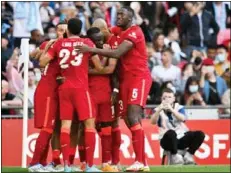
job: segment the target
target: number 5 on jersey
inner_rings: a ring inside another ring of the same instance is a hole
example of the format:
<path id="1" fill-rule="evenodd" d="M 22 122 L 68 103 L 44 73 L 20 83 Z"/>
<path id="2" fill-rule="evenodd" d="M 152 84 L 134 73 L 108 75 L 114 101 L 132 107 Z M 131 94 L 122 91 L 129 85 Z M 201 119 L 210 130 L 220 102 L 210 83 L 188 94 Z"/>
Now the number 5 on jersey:
<path id="1" fill-rule="evenodd" d="M 71 52 L 67 49 L 61 49 L 60 54 L 59 52 L 59 57 L 62 58 L 62 59 L 59 64 L 63 70 L 64 69 L 65 69 L 69 67 L 69 64 L 67 62 L 70 57 L 70 56 L 74 56 L 74 60 L 72 60 L 71 59 L 70 64 L 74 66 L 78 66 L 81 65 L 82 61 L 83 55 L 82 53 L 78 54 L 76 50 L 74 50 Z"/>

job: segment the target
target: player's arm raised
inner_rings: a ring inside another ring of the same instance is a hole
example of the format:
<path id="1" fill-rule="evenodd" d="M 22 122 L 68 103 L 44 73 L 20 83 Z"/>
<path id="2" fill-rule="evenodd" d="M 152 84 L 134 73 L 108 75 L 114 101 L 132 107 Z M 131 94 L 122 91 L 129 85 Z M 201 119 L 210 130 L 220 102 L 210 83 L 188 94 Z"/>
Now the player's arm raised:
<path id="1" fill-rule="evenodd" d="M 85 52 L 89 52 L 98 54 L 104 56 L 112 58 L 114 58 L 118 59 L 130 50 L 133 46 L 133 42 L 128 40 L 124 40 L 118 47 L 117 49 L 101 49 L 89 47 L 87 45 L 77 46 L 76 45 L 76 49 L 79 49 L 79 51 L 84 53 Z"/>

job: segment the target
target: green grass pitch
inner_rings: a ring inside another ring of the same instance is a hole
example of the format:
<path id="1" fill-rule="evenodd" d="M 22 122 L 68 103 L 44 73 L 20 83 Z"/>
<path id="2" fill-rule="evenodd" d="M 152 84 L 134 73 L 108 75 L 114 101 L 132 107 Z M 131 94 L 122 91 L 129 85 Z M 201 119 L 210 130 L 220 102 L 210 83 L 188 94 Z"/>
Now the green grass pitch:
<path id="1" fill-rule="evenodd" d="M 220 172 L 218 173 L 225 172 L 230 172 L 230 165 L 215 165 L 213 166 L 155 166 L 151 167 L 151 172 Z M 27 169 L 22 168 L 18 167 L 3 167 L 2 170 L 2 172 L 28 172 Z"/>

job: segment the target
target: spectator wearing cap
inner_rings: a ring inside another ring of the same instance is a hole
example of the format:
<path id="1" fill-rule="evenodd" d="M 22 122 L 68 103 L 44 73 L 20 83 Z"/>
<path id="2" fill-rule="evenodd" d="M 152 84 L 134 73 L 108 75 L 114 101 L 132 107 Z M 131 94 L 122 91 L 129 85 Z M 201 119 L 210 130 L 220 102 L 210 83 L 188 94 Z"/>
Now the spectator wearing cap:
<path id="1" fill-rule="evenodd" d="M 228 70 L 230 69 L 230 64 L 228 60 L 228 52 L 227 48 L 223 45 L 219 45 L 217 48 L 217 54 L 215 58 L 215 69 L 216 73 L 220 76 Z"/>
<path id="2" fill-rule="evenodd" d="M 225 81 L 222 77 L 216 75 L 215 70 L 214 64 L 212 59 L 208 58 L 204 60 L 203 60 L 201 72 L 200 85 L 201 89 L 202 87 L 203 94 L 206 104 L 213 105 L 221 104 L 221 98 L 227 89 L 227 85 Z"/>

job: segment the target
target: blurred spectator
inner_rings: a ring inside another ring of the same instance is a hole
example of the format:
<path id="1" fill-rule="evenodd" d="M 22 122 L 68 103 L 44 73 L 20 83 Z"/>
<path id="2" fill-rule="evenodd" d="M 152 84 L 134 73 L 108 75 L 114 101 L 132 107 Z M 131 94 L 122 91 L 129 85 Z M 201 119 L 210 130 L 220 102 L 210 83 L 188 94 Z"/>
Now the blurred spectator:
<path id="1" fill-rule="evenodd" d="M 86 33 L 86 32 L 90 27 L 89 19 L 89 15 L 88 15 L 84 6 L 84 2 L 75 2 L 75 4 L 77 11 L 77 16 L 82 22 L 82 30 L 81 32 L 84 36 Z"/>
<path id="2" fill-rule="evenodd" d="M 35 83 L 36 81 L 35 75 L 35 71 L 32 69 L 30 69 L 28 73 L 28 98 L 31 103 L 32 103 L 33 106 L 34 104 L 34 95 L 36 87 Z"/>
<path id="3" fill-rule="evenodd" d="M 111 26 L 116 26 L 117 14 L 118 9 L 122 8 L 121 7 L 121 6 L 120 2 L 110 2 L 112 3 L 111 12 Z"/>
<path id="4" fill-rule="evenodd" d="M 175 95 L 176 93 L 176 88 L 173 83 L 172 81 L 168 81 L 164 82 L 161 86 L 161 94 L 163 91 L 164 90 L 167 88 L 172 90 Z"/>
<path id="5" fill-rule="evenodd" d="M 194 4 L 188 9 L 189 11 L 182 15 L 181 20 L 181 27 L 183 34 L 186 34 L 188 45 L 185 50 L 185 51 L 188 57 L 189 56 L 193 49 L 202 50 L 206 50 L 207 47 L 209 43 L 212 44 L 216 44 L 216 38 L 217 34 L 219 31 L 219 27 L 211 13 L 210 13 L 202 8 L 204 8 L 204 3 L 202 2 L 191 2 Z M 212 28 L 213 30 L 210 29 Z"/>
<path id="6" fill-rule="evenodd" d="M 180 89 L 180 93 L 184 93 L 185 89 L 186 82 L 188 79 L 190 77 L 194 75 L 193 64 L 191 63 L 187 63 L 183 66 L 182 70 L 181 75 L 182 73 L 181 80 Z"/>
<path id="7" fill-rule="evenodd" d="M 161 62 L 161 51 L 165 48 L 164 39 L 165 38 L 163 33 L 162 32 L 158 32 L 154 35 L 153 39 L 153 43 L 152 41 L 154 50 L 154 56 L 157 61 L 157 62 Z"/>
<path id="8" fill-rule="evenodd" d="M 15 94 L 19 91 L 23 89 L 23 80 L 21 74 L 18 72 L 17 67 L 18 69 L 19 53 L 19 49 L 17 48 L 15 48 L 11 57 L 7 62 L 6 71 L 5 77 L 6 77 L 9 83 L 9 91 L 11 94 Z"/>
<path id="9" fill-rule="evenodd" d="M 154 51 L 152 45 L 148 44 L 146 44 L 146 48 L 148 59 L 148 65 L 150 72 L 151 72 L 154 66 L 159 65 L 156 61 L 155 57 L 154 56 Z"/>
<path id="10" fill-rule="evenodd" d="M 7 24 L 8 26 L 13 24 L 13 10 L 11 6 L 10 6 L 8 2 L 2 1 L 1 2 L 1 10 L 2 24 Z M 6 32 L 2 31 L 2 35 L 3 34 Z"/>
<path id="11" fill-rule="evenodd" d="M 180 69 L 176 66 L 172 65 L 172 61 L 173 53 L 171 49 L 169 48 L 165 48 L 162 52 L 162 64 L 164 65 L 159 65 L 154 67 L 151 73 L 153 80 L 160 83 L 161 84 L 164 82 L 168 81 L 172 81 L 173 85 L 175 86 L 177 91 L 179 91 L 180 86 L 180 80 L 181 74 Z"/>
<path id="12" fill-rule="evenodd" d="M 15 38 L 15 44 L 14 42 L 15 47 L 20 47 L 21 42 L 21 38 L 25 37 L 29 38 L 30 36 L 30 32 L 35 29 L 38 29 L 42 35 L 44 34 L 39 10 L 41 2 L 10 2 L 8 3 L 12 6 L 14 13 L 14 26 L 13 35 Z"/>
<path id="13" fill-rule="evenodd" d="M 40 46 L 42 40 L 40 39 L 42 39 L 40 31 L 37 29 L 35 29 L 31 31 L 31 37 L 29 41 L 29 46 L 30 52 L 31 52 L 36 49 L 36 48 Z"/>
<path id="14" fill-rule="evenodd" d="M 227 58 L 228 58 L 228 52 L 227 48 L 223 45 L 219 45 L 217 48 L 217 54 L 215 60 L 215 69 L 216 73 L 220 76 L 224 74 L 223 73 L 230 69 L 230 64 Z"/>
<path id="15" fill-rule="evenodd" d="M 148 27 L 149 22 L 147 18 L 141 14 L 141 6 L 140 2 L 131 2 L 130 6 L 134 11 L 135 15 L 134 24 L 139 25 L 141 28 L 144 34 L 146 42 L 151 42 L 151 36 L 149 32 Z"/>
<path id="16" fill-rule="evenodd" d="M 223 30 L 231 26 L 231 16 L 230 18 L 231 11 L 228 5 L 224 2 L 220 1 L 215 1 L 217 2 L 206 2 L 206 9 L 211 12 L 220 28 L 220 30 Z"/>
<path id="17" fill-rule="evenodd" d="M 189 106 L 194 105 L 200 105 L 205 106 L 206 104 L 203 99 L 201 92 L 200 94 L 199 80 L 196 76 L 192 76 L 190 77 L 189 77 L 186 83 L 185 90 L 184 94 L 182 98 L 182 104 Z"/>
<path id="18" fill-rule="evenodd" d="M 230 88 L 223 94 L 222 99 L 222 104 L 225 105 L 230 105 L 230 96 L 231 98 Z M 230 114 L 230 109 L 226 109 L 225 112 L 225 113 Z"/>
<path id="19" fill-rule="evenodd" d="M 151 86 L 147 100 L 147 104 L 158 104 L 160 103 L 161 91 L 160 84 L 157 82 L 153 81 Z"/>
<path id="20" fill-rule="evenodd" d="M 43 2 L 42 3 L 40 9 L 40 13 L 42 25 L 45 30 L 46 30 L 46 29 L 50 24 L 51 26 L 52 20 L 53 20 L 55 16 L 55 12 L 54 9 L 53 9 L 49 6 L 49 2 L 47 1 Z"/>
<path id="21" fill-rule="evenodd" d="M 2 74 L 6 72 L 6 68 L 7 62 L 12 55 L 13 51 L 12 49 L 8 47 L 9 42 L 6 36 L 3 35 L 1 39 L 1 69 L 2 69 L 1 73 L 2 79 L 4 78 L 5 80 L 5 76 Z"/>
<path id="22" fill-rule="evenodd" d="M 208 58 L 203 61 L 203 65 L 201 71 L 200 86 L 203 90 L 203 94 L 206 104 L 212 105 L 221 104 L 221 98 L 224 93 L 227 89 L 227 86 L 225 80 L 219 76 L 218 77 L 215 73 L 215 69 L 214 64 L 212 59 L 211 59 Z"/>
<path id="23" fill-rule="evenodd" d="M 3 80 L 1 82 L 2 87 L 1 94 L 2 107 L 3 106 L 22 106 L 22 104 L 21 100 L 20 100 L 16 98 L 14 97 L 16 96 L 10 93 L 9 92 L 9 85 L 7 81 Z M 1 112 L 2 115 L 8 115 L 13 114 L 14 111 L 11 109 L 2 109 Z"/>
<path id="24" fill-rule="evenodd" d="M 231 78 L 230 80 L 231 76 L 231 69 L 229 68 L 230 69 L 226 69 L 226 70 L 222 75 L 221 77 L 226 81 L 227 86 L 230 86 L 230 82 Z"/>
<path id="25" fill-rule="evenodd" d="M 164 42 L 166 47 L 171 47 L 171 49 L 172 49 L 174 53 L 173 64 L 176 65 L 181 61 L 181 57 L 186 58 L 186 57 L 185 53 L 182 52 L 180 46 L 178 42 L 179 40 L 179 34 L 178 29 L 176 25 L 170 23 L 166 28 L 167 28 L 165 32 L 166 38 L 165 36 Z"/>
<path id="26" fill-rule="evenodd" d="M 48 39 L 56 39 L 57 38 L 56 31 L 55 27 L 53 26 L 48 28 L 48 34 L 47 32 Z"/>
<path id="27" fill-rule="evenodd" d="M 208 58 L 210 58 L 214 60 L 215 60 L 216 52 L 216 50 L 217 46 L 211 46 L 213 45 L 209 46 L 208 46 L 207 50 L 207 54 Z"/>

